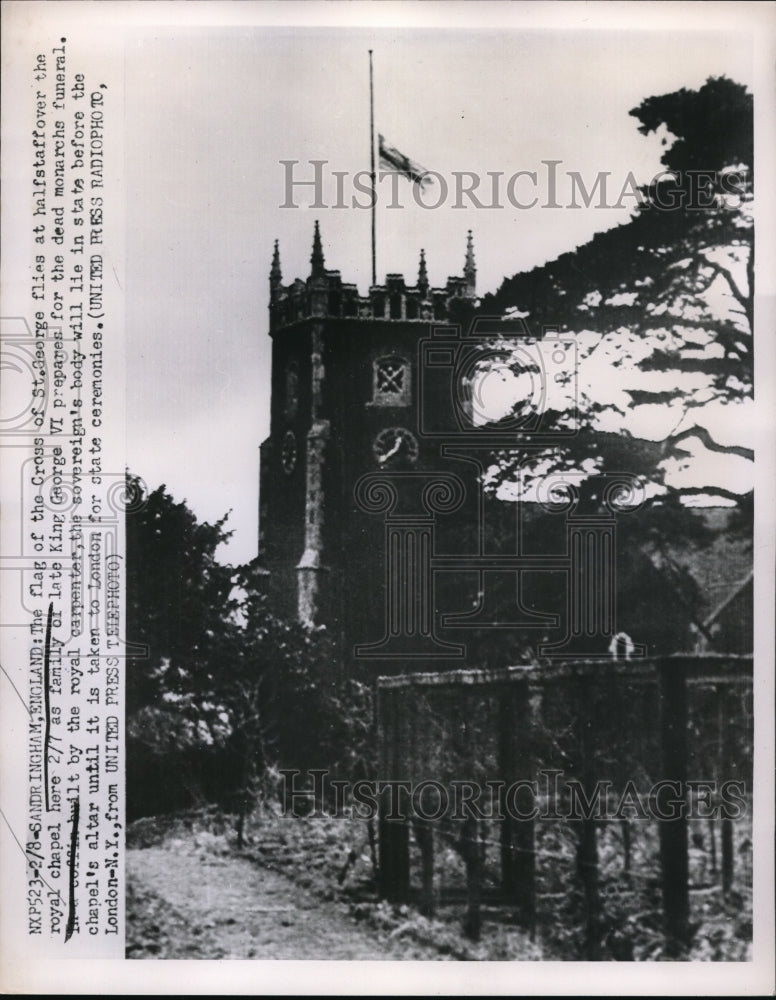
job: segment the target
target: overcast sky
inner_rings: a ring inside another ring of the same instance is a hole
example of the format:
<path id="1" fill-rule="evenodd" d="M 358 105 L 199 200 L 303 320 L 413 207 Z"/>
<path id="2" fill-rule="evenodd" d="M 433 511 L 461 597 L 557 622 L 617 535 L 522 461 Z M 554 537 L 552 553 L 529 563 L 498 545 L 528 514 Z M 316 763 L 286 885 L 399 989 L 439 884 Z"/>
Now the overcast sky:
<path id="1" fill-rule="evenodd" d="M 320 219 L 327 264 L 366 292 L 370 278 L 369 212 L 357 209 L 309 208 L 310 194 L 297 192 L 298 209 L 282 208 L 284 172 L 279 160 L 297 160 L 308 178 L 310 159 L 327 160 L 326 172 L 369 169 L 368 48 L 374 49 L 376 128 L 389 143 L 424 166 L 451 178 L 453 171 L 537 171 L 540 197 L 547 160 L 560 160 L 559 202 L 566 204 L 563 174 L 577 170 L 591 184 L 598 171 L 611 171 L 611 189 L 618 191 L 630 171 L 641 184 L 659 170 L 660 137 L 642 137 L 628 112 L 648 96 L 701 86 L 710 75 L 724 75 L 752 87 L 749 41 L 733 33 L 639 32 L 331 30 L 160 28 L 129 39 L 126 46 L 128 463 L 152 488 L 164 482 L 177 500 L 186 499 L 201 520 L 214 520 L 230 509 L 235 538 L 223 555 L 233 561 L 250 560 L 257 549 L 258 446 L 268 432 L 270 341 L 267 332 L 268 272 L 274 238 L 279 238 L 284 282 L 307 277 L 314 218 Z M 630 208 L 608 209 L 535 208 L 455 209 L 452 195 L 435 211 L 415 205 L 408 181 L 398 187 L 403 209 L 378 208 L 378 282 L 389 272 L 402 272 L 414 283 L 420 246 L 426 249 L 430 281 L 436 285 L 462 270 L 467 228 L 474 231 L 479 293 L 494 291 L 503 277 L 544 262 L 628 218 Z"/>

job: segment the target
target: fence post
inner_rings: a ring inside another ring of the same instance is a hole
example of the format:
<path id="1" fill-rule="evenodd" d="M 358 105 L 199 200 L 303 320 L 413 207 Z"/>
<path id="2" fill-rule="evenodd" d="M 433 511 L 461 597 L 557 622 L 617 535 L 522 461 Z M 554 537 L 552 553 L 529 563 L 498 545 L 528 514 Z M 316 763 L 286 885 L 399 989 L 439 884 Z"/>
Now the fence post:
<path id="1" fill-rule="evenodd" d="M 734 744 L 731 732 L 730 692 L 727 686 L 720 684 L 717 691 L 718 705 L 719 746 L 722 768 L 729 768 L 734 761 Z M 723 896 L 728 897 L 733 886 L 734 868 L 734 837 L 733 822 L 723 807 L 720 824 L 721 858 L 721 884 Z"/>
<path id="2" fill-rule="evenodd" d="M 379 797 L 378 839 L 379 861 L 378 891 L 380 896 L 392 902 L 405 902 L 409 895 L 410 874 L 409 857 L 409 816 L 403 820 L 389 819 L 392 807 L 397 810 L 401 803 L 389 788 L 384 788 Z M 377 776 L 378 781 L 397 779 L 397 756 L 400 752 L 399 726 L 400 718 L 397 703 L 399 689 L 384 689 L 378 689 L 378 734 L 380 771 Z"/>
<path id="3" fill-rule="evenodd" d="M 481 932 L 481 883 L 483 863 L 479 838 L 480 826 L 475 809 L 472 805 L 466 805 L 465 817 L 458 843 L 459 852 L 465 863 L 467 899 L 467 909 L 463 924 L 464 933 L 473 940 L 479 940 Z M 462 727 L 460 749 L 460 756 L 466 773 L 475 774 L 474 766 L 476 758 L 475 735 L 474 727 L 476 714 L 473 706 L 478 696 L 465 686 L 461 693 Z"/>
<path id="4" fill-rule="evenodd" d="M 386 819 L 385 815 L 389 808 L 387 797 L 389 793 L 383 791 L 380 801 L 380 819 L 378 827 L 378 836 L 380 867 L 379 890 L 380 896 L 392 902 L 405 902 L 409 894 L 409 829 L 406 822 Z"/>
<path id="5" fill-rule="evenodd" d="M 711 861 L 711 872 L 715 877 L 718 873 L 717 858 L 716 821 L 714 816 L 708 817 L 707 825 L 710 843 Z"/>
<path id="6" fill-rule="evenodd" d="M 585 942 L 585 953 L 587 960 L 594 961 L 601 960 L 601 950 L 602 912 L 598 874 L 598 852 L 596 819 L 586 816 L 579 820 L 579 840 L 577 848 L 577 871 L 584 890 L 586 909 Z"/>
<path id="7" fill-rule="evenodd" d="M 465 864 L 467 895 L 467 910 L 464 922 L 464 933 L 474 941 L 479 941 L 481 932 L 481 867 L 479 836 L 479 823 L 474 815 L 470 815 L 464 822 L 460 845 Z"/>
<path id="8" fill-rule="evenodd" d="M 529 813 L 535 803 L 510 802 L 507 793 L 510 786 L 518 780 L 531 780 L 533 763 L 531 751 L 531 720 L 528 685 L 527 679 L 508 683 L 499 702 L 498 723 L 498 741 L 499 777 L 505 784 L 500 790 L 500 833 L 502 888 L 509 903 L 515 905 L 515 922 L 535 934 L 535 822 L 533 818 L 521 819 L 510 814 L 510 810 Z"/>
<path id="9" fill-rule="evenodd" d="M 585 957 L 591 961 L 600 960 L 603 913 L 599 884 L 597 821 L 594 815 L 585 812 L 579 820 L 571 820 L 574 825 L 578 824 L 577 833 L 578 839 L 576 857 L 577 873 L 584 892 L 586 913 L 585 932 Z M 591 707 L 590 688 L 594 678 L 583 674 L 576 681 L 576 705 L 577 709 L 576 740 L 578 759 L 578 768 L 585 797 L 595 802 L 597 776 L 596 741 L 593 729 L 595 723 Z"/>
<path id="10" fill-rule="evenodd" d="M 661 779 L 675 783 L 680 793 L 674 801 L 676 815 L 671 819 L 659 818 L 659 831 L 666 954 L 670 957 L 678 957 L 689 947 L 688 824 L 686 807 L 688 702 L 684 664 L 680 662 L 662 661 L 660 665 L 662 774 Z"/>
<path id="11" fill-rule="evenodd" d="M 421 894 L 421 912 L 426 916 L 433 916 L 435 909 L 434 874 L 434 832 L 432 824 L 427 820 L 413 818 L 413 829 L 421 856 L 421 877 L 422 881 Z"/>
<path id="12" fill-rule="evenodd" d="M 422 689 L 413 687 L 413 695 L 408 714 L 410 718 L 411 730 L 410 748 L 411 752 L 410 766 L 407 775 L 413 783 L 413 788 L 417 788 L 420 781 L 434 773 L 433 755 L 430 751 L 432 742 L 428 728 L 429 706 L 423 701 L 425 711 L 421 709 Z M 434 870 L 435 865 L 434 852 L 435 848 L 433 824 L 415 812 L 415 800 L 413 796 L 410 808 L 412 832 L 420 853 L 421 869 L 421 888 L 420 909 L 425 916 L 431 916 L 435 913 Z"/>
<path id="13" fill-rule="evenodd" d="M 724 896 L 728 896 L 732 890 L 734 870 L 734 845 L 733 822 L 729 817 L 723 814 L 721 821 L 721 860 L 722 892 Z"/>
<path id="14" fill-rule="evenodd" d="M 624 817 L 620 822 L 623 841 L 623 872 L 626 877 L 630 877 L 631 869 L 632 839 L 632 830 L 630 821 Z"/>

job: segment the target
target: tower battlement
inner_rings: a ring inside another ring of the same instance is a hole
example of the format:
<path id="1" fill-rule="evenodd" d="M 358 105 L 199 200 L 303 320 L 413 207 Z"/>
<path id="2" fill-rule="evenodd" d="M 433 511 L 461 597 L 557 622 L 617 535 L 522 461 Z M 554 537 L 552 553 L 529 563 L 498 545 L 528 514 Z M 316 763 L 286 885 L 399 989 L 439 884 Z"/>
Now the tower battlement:
<path id="1" fill-rule="evenodd" d="M 283 285 L 278 240 L 275 244 L 270 274 L 270 334 L 300 321 L 312 318 L 346 318 L 363 320 L 437 322 L 455 322 L 457 305 L 463 301 L 472 306 L 476 300 L 476 268 L 474 260 L 472 233 L 468 232 L 463 275 L 448 277 L 445 287 L 431 287 L 428 280 L 425 251 L 421 248 L 417 281 L 409 285 L 402 274 L 388 273 L 383 284 L 372 285 L 366 295 L 361 295 L 356 284 L 343 282 L 340 270 L 326 269 L 321 241 L 319 225 L 316 220 L 314 232 L 310 274 L 306 280 L 298 278 L 289 284 Z"/>

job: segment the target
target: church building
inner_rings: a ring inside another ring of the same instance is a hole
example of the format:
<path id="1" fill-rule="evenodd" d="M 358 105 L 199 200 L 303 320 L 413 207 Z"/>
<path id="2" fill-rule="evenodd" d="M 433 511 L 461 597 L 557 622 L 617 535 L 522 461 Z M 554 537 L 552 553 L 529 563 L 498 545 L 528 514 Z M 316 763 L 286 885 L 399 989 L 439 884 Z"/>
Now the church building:
<path id="1" fill-rule="evenodd" d="M 269 573 L 268 585 L 280 614 L 333 629 L 349 649 L 369 642 L 382 630 L 387 602 L 383 520 L 370 515 L 356 494 L 371 473 L 395 473 L 412 482 L 424 472 L 450 467 L 440 460 L 439 445 L 419 427 L 419 343 L 437 330 L 467 325 L 476 308 L 476 269 L 471 231 L 465 244 L 463 273 L 439 289 L 429 283 L 424 250 L 420 250 L 417 279 L 410 285 L 401 274 L 388 274 L 384 284 L 372 286 L 365 296 L 326 265 L 318 222 L 314 225 L 310 273 L 306 279 L 283 284 L 279 247 L 276 241 L 270 274 L 269 332 L 272 342 L 270 435 L 260 446 L 259 563 Z"/>

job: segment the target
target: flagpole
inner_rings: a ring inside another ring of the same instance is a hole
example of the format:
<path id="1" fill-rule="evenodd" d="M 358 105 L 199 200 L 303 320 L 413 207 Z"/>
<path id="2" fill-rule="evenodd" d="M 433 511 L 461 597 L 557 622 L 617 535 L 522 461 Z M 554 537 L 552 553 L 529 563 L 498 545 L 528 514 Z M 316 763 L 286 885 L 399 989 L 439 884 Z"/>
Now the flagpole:
<path id="1" fill-rule="evenodd" d="M 369 49 L 369 79 L 370 101 L 370 148 L 371 182 L 372 199 L 371 208 L 371 251 L 372 273 L 372 286 L 376 285 L 376 194 L 375 183 L 376 179 L 375 170 L 374 118 L 374 100 L 372 50 Z"/>

